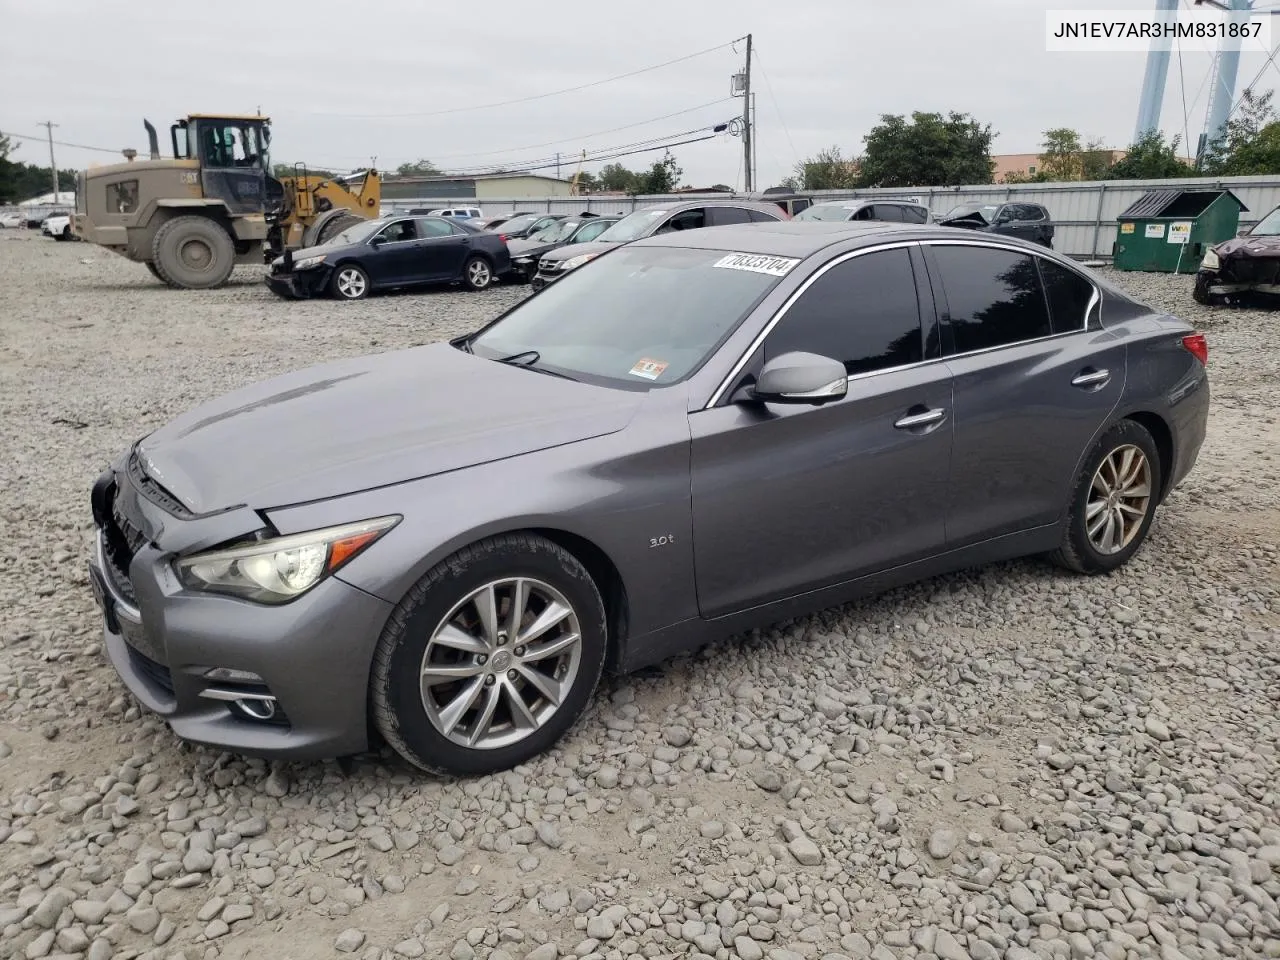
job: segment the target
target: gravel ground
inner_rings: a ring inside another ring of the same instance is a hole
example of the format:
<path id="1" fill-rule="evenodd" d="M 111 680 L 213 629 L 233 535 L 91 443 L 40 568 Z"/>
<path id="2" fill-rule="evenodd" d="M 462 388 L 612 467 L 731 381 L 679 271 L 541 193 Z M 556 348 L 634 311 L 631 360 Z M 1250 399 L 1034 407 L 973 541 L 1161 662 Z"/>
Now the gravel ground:
<path id="1" fill-rule="evenodd" d="M 1111 578 L 1078 579 L 1029 560 L 958 574 L 732 640 L 635 677 L 608 680 L 575 731 L 550 755 L 507 774 L 463 783 L 428 779 L 383 754 L 345 763 L 271 765 L 183 745 L 132 702 L 105 661 L 83 564 L 89 540 L 88 486 L 107 460 L 135 438 L 193 404 L 247 382 L 321 360 L 433 341 L 471 328 L 522 296 L 520 288 L 391 296 L 354 304 L 278 302 L 250 272 L 218 292 L 174 292 L 102 249 L 0 233 L 0 711 L 0 957 L 175 958 L 608 958 L 647 957 L 989 960 L 1280 957 L 1280 367 L 1275 314 L 1196 306 L 1187 277 L 1119 276 L 1125 287 L 1200 324 L 1210 337 L 1214 394 L 1209 439 L 1193 474 L 1161 511 L 1146 549 Z"/>

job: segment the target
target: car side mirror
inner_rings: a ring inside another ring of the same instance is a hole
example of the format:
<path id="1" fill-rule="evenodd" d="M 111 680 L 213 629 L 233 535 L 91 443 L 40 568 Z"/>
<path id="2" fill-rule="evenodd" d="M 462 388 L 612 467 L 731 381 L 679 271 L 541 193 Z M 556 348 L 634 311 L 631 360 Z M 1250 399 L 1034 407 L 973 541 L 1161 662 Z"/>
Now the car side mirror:
<path id="1" fill-rule="evenodd" d="M 370 239 L 370 245 L 376 247 L 384 244 L 388 241 L 384 235 L 378 235 Z"/>
<path id="2" fill-rule="evenodd" d="M 843 363 L 821 355 L 798 351 L 779 355 L 766 363 L 749 395 L 751 400 L 766 403 L 822 404 L 843 398 L 847 392 L 847 373 Z"/>

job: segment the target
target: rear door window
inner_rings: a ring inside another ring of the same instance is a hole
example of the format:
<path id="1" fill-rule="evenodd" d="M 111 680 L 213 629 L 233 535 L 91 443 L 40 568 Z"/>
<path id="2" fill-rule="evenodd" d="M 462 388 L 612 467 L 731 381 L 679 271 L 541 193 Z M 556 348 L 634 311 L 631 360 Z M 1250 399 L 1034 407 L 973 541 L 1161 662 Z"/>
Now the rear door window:
<path id="1" fill-rule="evenodd" d="M 759 210 L 751 209 L 747 211 L 750 222 L 777 222 L 780 218 L 771 216 L 767 212 Z"/>
<path id="2" fill-rule="evenodd" d="M 909 252 L 905 249 L 893 249 L 857 256 L 833 266 L 814 281 L 786 313 L 765 341 L 765 360 L 787 352 L 800 351 L 816 353 L 843 362 L 849 376 L 923 361 L 923 341 L 915 279 Z"/>
<path id="3" fill-rule="evenodd" d="M 750 223 L 749 211 L 744 208 L 724 206 L 709 208 L 710 225 L 715 226 L 745 223 Z"/>
<path id="4" fill-rule="evenodd" d="M 904 222 L 923 224 L 928 222 L 928 209 L 924 207 L 908 205 L 903 205 L 900 209 L 903 215 Z"/>
<path id="5" fill-rule="evenodd" d="M 1053 332 L 1057 334 L 1083 330 L 1086 325 L 1086 312 L 1094 294 L 1094 287 L 1088 280 L 1071 270 L 1045 258 L 1037 258 L 1049 305 Z"/>
<path id="6" fill-rule="evenodd" d="M 890 204 L 878 204 L 874 206 L 874 216 L 877 220 L 889 222 L 902 222 L 903 219 L 901 209 L 898 205 Z"/>
<path id="7" fill-rule="evenodd" d="M 1035 257 L 983 246 L 935 244 L 929 246 L 945 292 L 952 344 L 950 354 L 958 354 L 1014 344 L 1051 335 L 1053 331 Z"/>

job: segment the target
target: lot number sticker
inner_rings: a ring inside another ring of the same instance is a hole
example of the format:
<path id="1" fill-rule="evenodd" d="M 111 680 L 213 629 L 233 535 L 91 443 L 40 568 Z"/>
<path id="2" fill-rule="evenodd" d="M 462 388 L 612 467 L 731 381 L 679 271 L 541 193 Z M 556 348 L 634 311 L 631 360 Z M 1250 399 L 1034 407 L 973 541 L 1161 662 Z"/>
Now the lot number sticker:
<path id="1" fill-rule="evenodd" d="M 629 371 L 631 375 L 637 376 L 652 380 L 656 380 L 664 372 L 669 363 L 646 358 L 642 358 Z"/>
<path id="2" fill-rule="evenodd" d="M 1178 222 L 1170 224 L 1167 242 L 1173 244 L 1184 244 L 1188 243 L 1192 225 L 1192 222 Z"/>
<path id="3" fill-rule="evenodd" d="M 798 259 L 736 253 L 725 256 L 714 264 L 715 268 L 731 269 L 762 273 L 774 276 L 783 276 L 799 263 Z"/>
<path id="4" fill-rule="evenodd" d="M 1165 234 L 1165 226 L 1160 222 L 1155 224 L 1147 224 L 1145 228 L 1145 238 L 1162 238 Z"/>

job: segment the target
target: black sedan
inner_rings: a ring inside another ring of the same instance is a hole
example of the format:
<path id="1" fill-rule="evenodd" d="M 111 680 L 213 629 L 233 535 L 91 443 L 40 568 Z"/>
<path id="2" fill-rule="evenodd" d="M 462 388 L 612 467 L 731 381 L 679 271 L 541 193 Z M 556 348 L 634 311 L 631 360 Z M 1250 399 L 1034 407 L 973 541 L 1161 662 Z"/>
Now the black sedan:
<path id="1" fill-rule="evenodd" d="M 566 218 L 567 214 L 525 213 L 514 215 L 493 229 L 507 240 L 526 238 L 552 224 Z"/>
<path id="2" fill-rule="evenodd" d="M 510 271 L 510 255 L 501 237 L 457 219 L 423 216 L 396 216 L 363 222 L 345 230 L 319 246 L 289 252 L 273 261 L 266 283 L 278 295 L 292 299 L 330 295 L 343 300 L 360 300 L 373 291 L 436 283 L 460 283 L 472 290 L 485 290 L 499 276 Z"/>
<path id="3" fill-rule="evenodd" d="M 592 216 L 585 218 L 574 217 L 553 222 L 526 239 L 513 239 L 508 237 L 507 245 L 511 256 L 513 276 L 523 282 L 529 282 L 537 272 L 539 258 L 544 254 L 564 246 L 593 241 L 621 217 L 611 217 Z"/>

